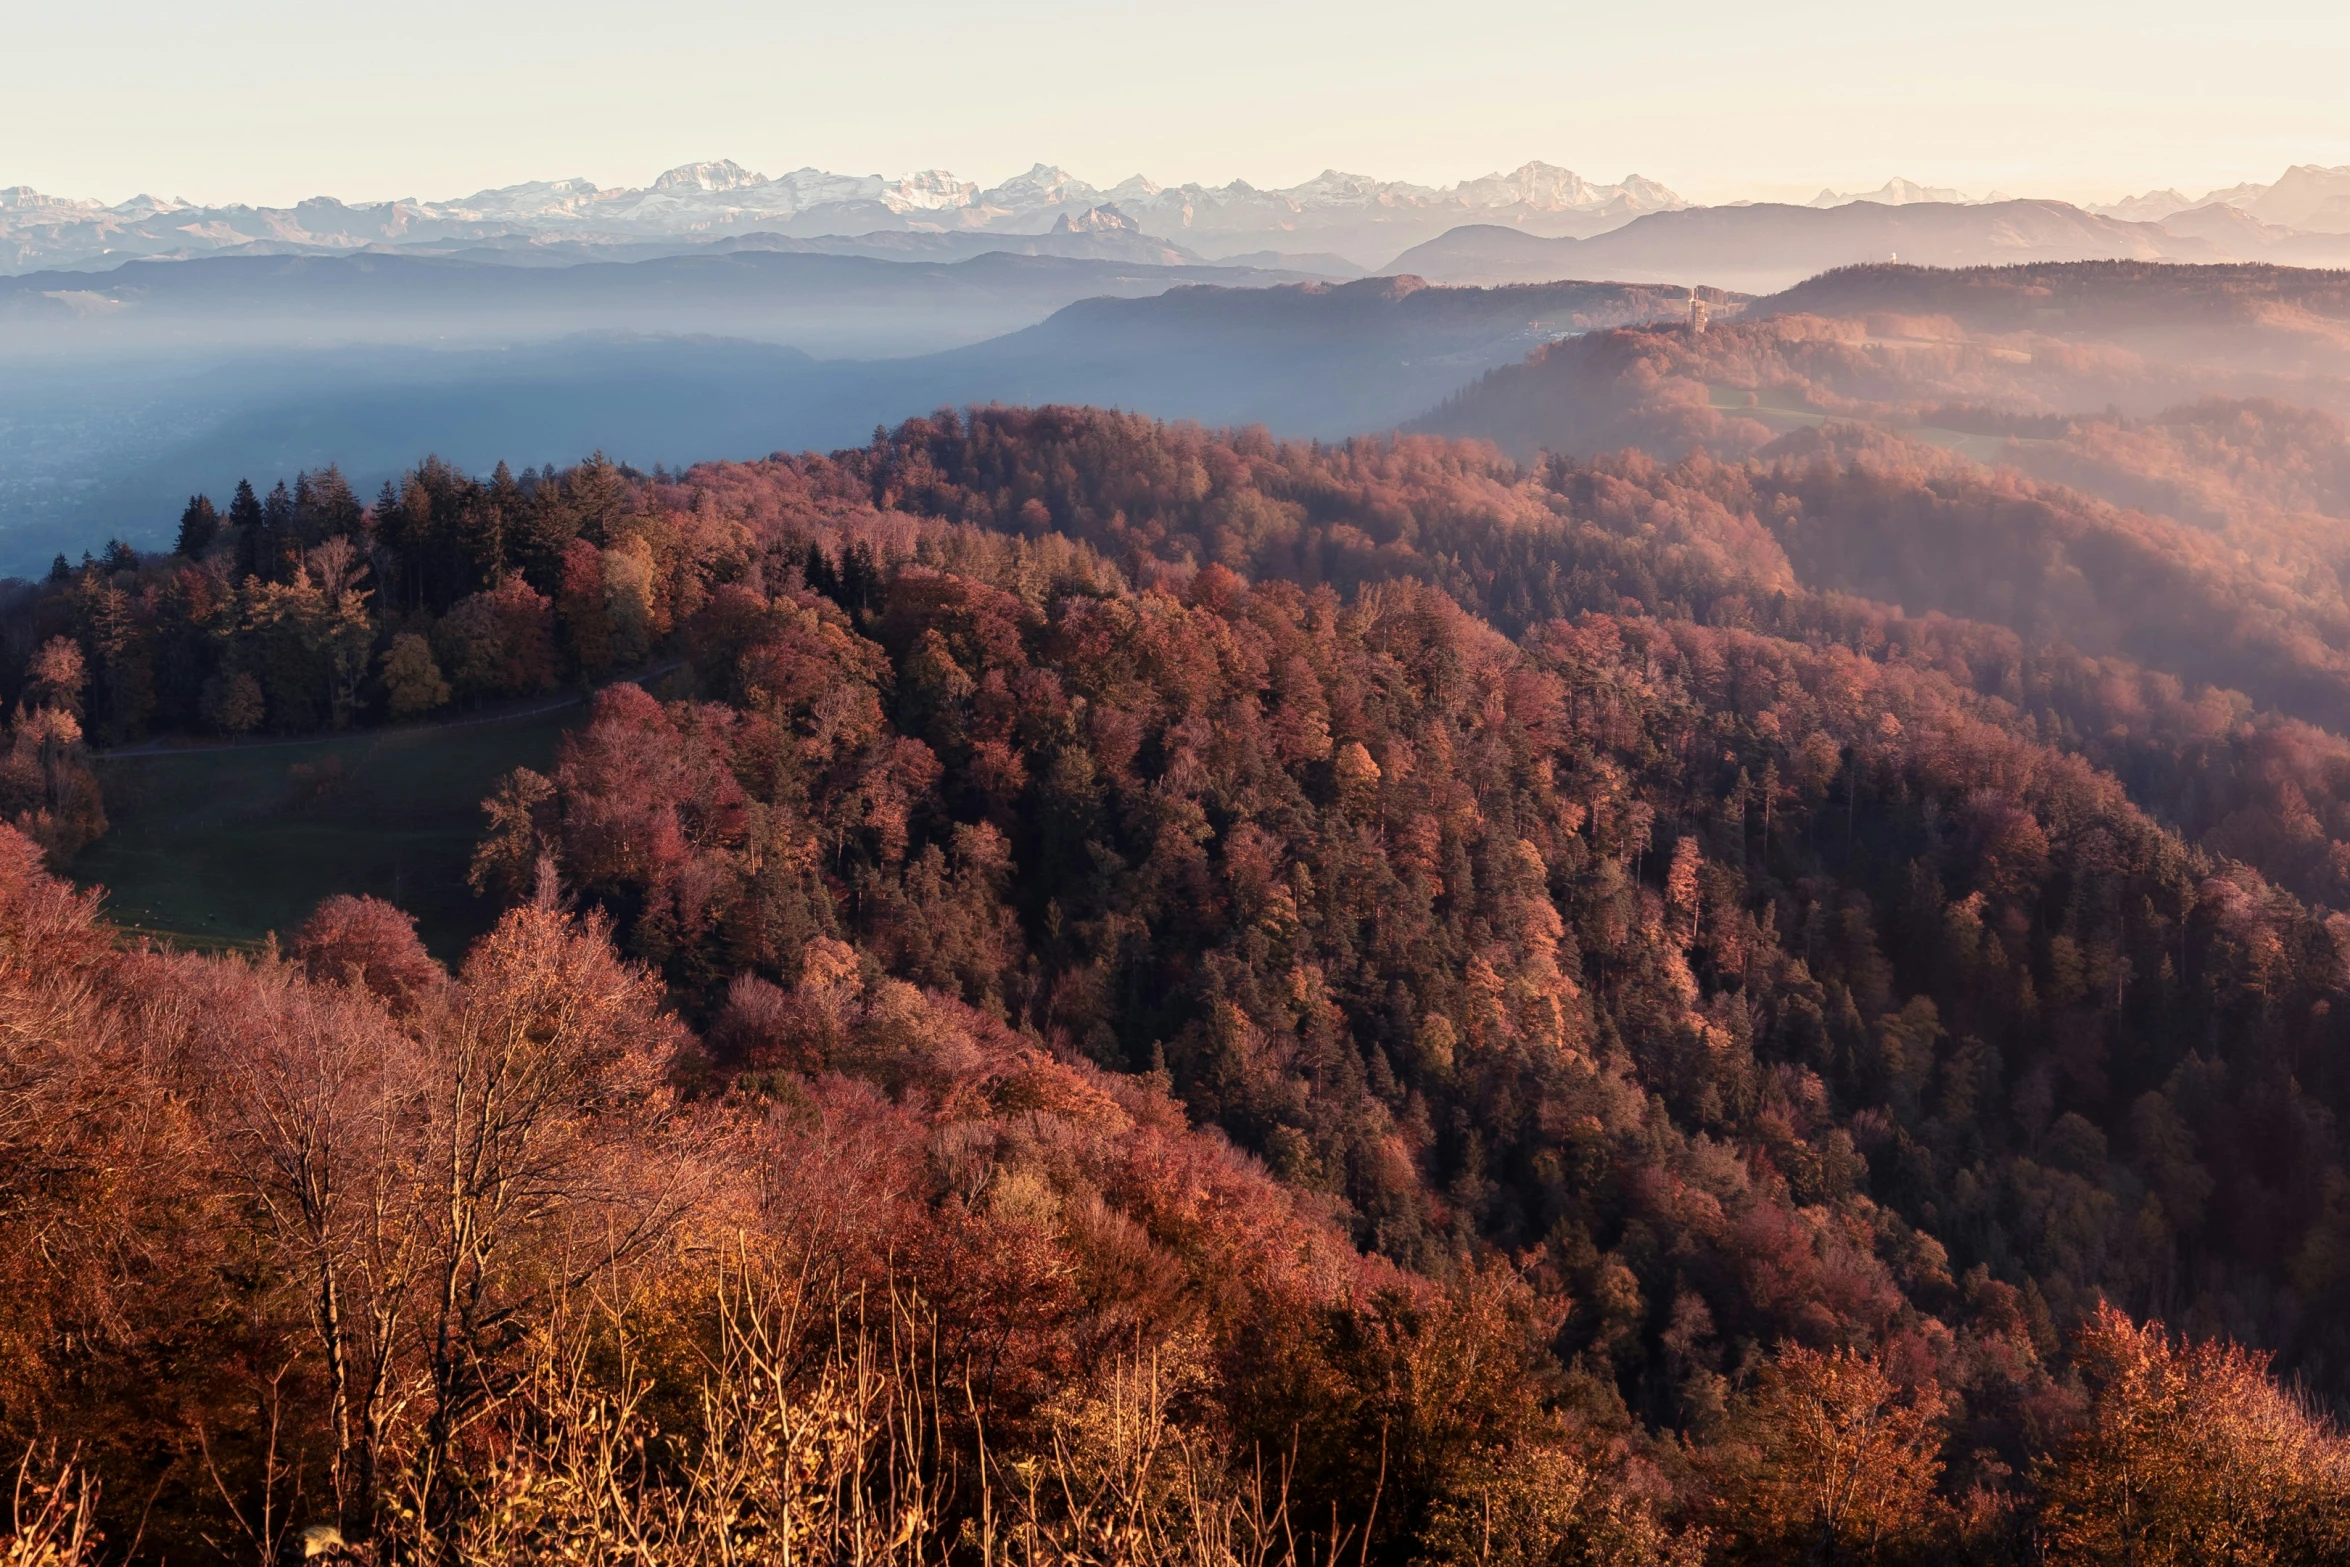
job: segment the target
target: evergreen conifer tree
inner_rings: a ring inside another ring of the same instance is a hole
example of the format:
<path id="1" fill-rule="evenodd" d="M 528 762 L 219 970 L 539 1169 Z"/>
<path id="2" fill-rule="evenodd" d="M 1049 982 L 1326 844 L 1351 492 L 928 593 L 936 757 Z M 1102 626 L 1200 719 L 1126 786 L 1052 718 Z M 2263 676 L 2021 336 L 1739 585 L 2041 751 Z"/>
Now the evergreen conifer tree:
<path id="1" fill-rule="evenodd" d="M 221 524 L 219 515 L 207 496 L 201 493 L 191 496 L 181 517 L 176 545 L 177 553 L 192 559 L 201 557 L 217 535 Z"/>
<path id="2" fill-rule="evenodd" d="M 227 516 L 228 526 L 248 529 L 262 521 L 262 507 L 248 479 L 239 479 Z"/>

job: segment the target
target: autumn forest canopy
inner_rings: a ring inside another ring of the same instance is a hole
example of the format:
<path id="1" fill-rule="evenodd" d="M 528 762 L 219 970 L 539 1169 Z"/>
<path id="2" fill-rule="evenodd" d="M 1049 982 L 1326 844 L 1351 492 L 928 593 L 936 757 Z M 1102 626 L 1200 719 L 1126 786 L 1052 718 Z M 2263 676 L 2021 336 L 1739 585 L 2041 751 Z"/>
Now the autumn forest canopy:
<path id="1" fill-rule="evenodd" d="M 2341 1562 L 2350 1554 L 2350 308 L 2342 275 L 2099 264 L 1954 272 L 1858 268 L 1697 321 L 1593 328 L 1475 380 L 1404 432 L 1311 443 L 1070 405 L 939 409 L 841 451 L 643 471 L 606 458 L 477 474 L 428 458 L 369 496 L 331 467 L 191 495 L 169 551 L 111 545 L 0 597 L 0 1456 L 16 1467 L 8 1567 L 126 1561 L 1600 1564 Z M 126 759 L 502 721 L 574 703 L 554 756 L 498 780 L 464 870 L 486 934 L 438 951 L 394 899 L 341 894 L 250 951 L 157 938 L 116 921 L 83 867 L 149 797 L 121 786 Z"/>

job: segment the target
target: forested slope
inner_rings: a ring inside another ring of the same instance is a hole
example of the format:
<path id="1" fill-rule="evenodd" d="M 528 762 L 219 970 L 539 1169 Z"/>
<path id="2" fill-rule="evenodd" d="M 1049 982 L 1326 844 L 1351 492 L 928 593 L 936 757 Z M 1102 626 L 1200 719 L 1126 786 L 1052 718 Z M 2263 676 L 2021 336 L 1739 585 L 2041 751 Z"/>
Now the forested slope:
<path id="1" fill-rule="evenodd" d="M 488 803 L 475 882 L 512 912 L 452 978 L 380 904 L 324 907 L 284 961 L 126 950 L 9 838 L 5 1063 L 18 1103 L 0 1254 L 10 1272 L 5 1430 L 96 1477 L 110 1547 L 185 1555 L 261 1518 L 325 1517 L 400 1550 L 508 1561 L 524 1538 L 690 1537 L 730 1508 L 849 1553 L 854 1497 L 912 1554 L 1017 1524 L 1028 1560 L 1333 1558 L 1482 1562 L 1500 1533 L 1539 1561 L 2109 1560 L 2228 1542 L 2283 1562 L 2339 1559 L 2350 1452 L 2261 1359 L 2329 1405 L 2350 1397 L 2350 1149 L 2343 1146 L 2344 780 L 2326 607 L 2313 590 L 2067 490 L 1966 469 L 1859 430 L 1801 439 L 1758 457 L 1514 462 L 1487 446 L 1422 437 L 1302 446 L 1071 408 L 939 414 L 846 452 L 644 476 L 604 464 L 478 481 L 429 464 L 365 509 L 325 478 L 191 522 L 183 554 L 70 565 L 12 607 L 15 817 L 66 864 L 81 732 L 357 725 L 682 656 L 692 699 L 614 685 L 547 773 L 514 772 Z M 767 1420 L 824 1420 L 866 1468 L 736 1502 Z M 2198 666 L 2164 662 L 2154 618 L 2215 628 Z M 1828 1464 L 1859 1499 L 1831 1506 L 1801 1479 Z M 532 1107 L 514 1123 L 479 1119 L 485 1089 Z M 2126 565 L 2141 609 L 2095 596 Z"/>

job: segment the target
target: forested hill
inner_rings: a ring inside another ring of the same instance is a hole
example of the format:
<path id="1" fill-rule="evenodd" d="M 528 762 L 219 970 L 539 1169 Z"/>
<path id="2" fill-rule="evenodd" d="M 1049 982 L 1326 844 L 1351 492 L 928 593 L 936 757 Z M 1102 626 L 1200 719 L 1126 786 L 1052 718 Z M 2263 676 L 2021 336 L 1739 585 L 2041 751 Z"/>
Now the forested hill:
<path id="1" fill-rule="evenodd" d="M 2214 508 L 2204 527 L 2106 504 L 2065 486 L 1982 470 L 1929 448 L 1856 430 L 1795 434 L 1748 463 L 1623 457 L 1522 467 L 1476 445 L 1419 439 L 1292 445 L 1074 409 L 913 421 L 866 449 L 647 479 L 602 463 L 477 480 L 430 462 L 364 507 L 331 470 L 229 504 L 190 503 L 180 554 L 64 564 L 5 609 L 0 694 L 37 712 L 68 704 L 80 729 L 105 746 L 162 734 L 311 733 L 472 707 L 631 667 L 680 634 L 761 533 L 824 508 L 867 508 L 882 530 L 919 517 L 1088 542 L 1134 579 L 1154 562 L 1219 561 L 1246 574 L 1354 590 L 1399 575 L 1435 584 L 1515 638 L 1545 618 L 1621 608 L 1837 642 L 1876 660 L 1936 668 L 2029 714 L 2044 734 L 2117 774 L 2165 822 L 2330 904 L 2350 903 L 2350 666 L 2340 657 L 2350 613 L 2320 532 L 2350 489 L 2326 477 L 2350 449 L 2327 416 L 2215 407 L 2196 417 L 2036 443 L 2039 465 L 2105 488 L 2169 484 L 2169 509 Z M 13 811 L 50 811 L 43 833 L 66 854 L 95 829 L 70 749 L 48 748 L 42 769 L 20 770 Z"/>
<path id="2" fill-rule="evenodd" d="M 2248 263 L 2200 265 L 2113 260 L 1946 267 L 1880 264 L 1832 268 L 1769 297 L 1757 313 L 1843 316 L 1870 311 L 1947 316 L 1977 330 L 2031 330 L 2099 328 L 2153 330 L 2222 321 L 2248 325 L 2275 311 L 2295 312 L 2330 320 L 2350 319 L 2350 271 Z"/>
<path id="3" fill-rule="evenodd" d="M 124 951 L 17 846 L 0 878 L 14 1093 L 93 1114 L 0 1120 L 23 1183 L 0 1211 L 7 1431 L 55 1436 L 99 1479 L 108 1530 L 199 1542 L 285 1470 L 356 1536 L 497 1542 L 500 1529 L 696 1528 L 732 1516 L 771 1384 L 820 1404 L 912 1547 L 1005 1512 L 1074 1562 L 1110 1498 L 1153 1530 L 1241 1529 L 1277 1483 L 1308 1560 L 1484 1562 L 1500 1528 L 1546 1562 L 2100 1561 L 2230 1538 L 2285 1562 L 2341 1559 L 2350 1450 L 2260 1359 L 2328 1405 L 2350 1400 L 2350 1168 L 2343 742 L 2298 714 L 2336 689 L 2319 605 L 2081 521 L 2067 500 L 1839 436 L 1757 458 L 1514 463 L 1487 446 L 1421 437 L 1309 446 L 1054 407 L 936 415 L 841 453 L 642 475 L 601 463 L 478 480 L 429 464 L 365 507 L 330 475 L 188 514 L 181 553 L 69 564 L 9 607 L 12 819 L 68 865 L 89 783 L 81 735 L 362 726 L 683 656 L 691 700 L 614 685 L 546 773 L 515 771 L 488 802 L 474 881 L 513 911 L 452 979 L 385 906 L 344 899 L 264 962 Z M 2094 649 L 2012 605 L 2044 594 L 2058 629 L 2081 618 L 2063 563 L 2138 561 L 2136 615 L 2214 629 L 2188 668 L 2118 599 Z M 303 1206 L 310 1146 L 346 1148 L 363 1211 Z M 1964 560 L 1948 610 L 1914 616 L 1861 595 Z M 676 1458 L 620 1459 L 593 1434 L 660 1429 Z M 469 1120 L 483 1084 L 533 1107 L 515 1130 Z M 1831 1508 L 1799 1479 L 1827 1463 L 1857 1488 Z M 169 1217 L 168 1268 L 130 1243 Z"/>
<path id="4" fill-rule="evenodd" d="M 1610 283 L 1558 282 L 1497 288 L 1434 287 L 1414 276 L 1265 287 L 1184 286 L 1144 299 L 1103 298 L 1076 303 L 1031 328 L 872 375 L 870 400 L 901 408 L 978 403 L 1082 403 L 1239 426 L 1259 422 L 1291 436 L 1337 436 L 1392 427 L 1422 412 L 1478 375 L 1564 335 L 1686 316 L 1687 289 Z M 1745 298 L 1709 288 L 1699 292 L 1717 312 L 1735 313 Z"/>

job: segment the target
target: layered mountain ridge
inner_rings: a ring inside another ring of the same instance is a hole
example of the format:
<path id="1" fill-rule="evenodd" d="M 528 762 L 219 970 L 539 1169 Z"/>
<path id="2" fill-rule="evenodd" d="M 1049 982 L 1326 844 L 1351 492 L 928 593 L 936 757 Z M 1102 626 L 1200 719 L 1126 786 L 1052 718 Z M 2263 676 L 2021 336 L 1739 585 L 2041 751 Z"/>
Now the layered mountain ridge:
<path id="1" fill-rule="evenodd" d="M 2350 233 L 2350 166 L 2328 167 L 2308 164 L 2291 166 L 2273 184 L 2243 183 L 2191 198 L 2177 189 L 2159 190 L 2089 209 L 2097 214 L 2139 221 L 2160 221 L 2193 209 L 2220 206 L 2238 210 L 2265 224 L 2311 233 Z"/>
<path id="2" fill-rule="evenodd" d="M 2171 187 L 2098 205 L 1975 194 L 1897 177 L 1865 193 L 1823 189 L 1802 207 L 1748 201 L 1703 208 L 1639 174 L 1606 184 L 1540 161 L 1441 188 L 1330 170 L 1292 187 L 1162 185 L 1138 174 L 1103 189 L 1048 163 L 988 187 L 936 168 L 897 176 L 837 174 L 809 167 L 772 177 L 723 158 L 677 166 L 642 187 L 603 187 L 583 178 L 531 181 L 448 200 L 354 203 L 323 195 L 288 206 L 205 206 L 143 194 L 113 205 L 48 195 L 23 185 L 0 188 L 0 275 L 49 270 L 104 270 L 133 259 L 400 252 L 540 266 L 748 248 L 952 261 L 995 249 L 1152 265 L 1291 265 L 1339 279 L 1373 271 L 1411 272 L 1458 283 L 1609 277 L 1634 283 L 1690 279 L 1733 288 L 1773 290 L 1821 268 L 1894 257 L 1965 266 L 1988 260 L 2146 259 L 2336 265 L 2350 258 L 2350 169 L 2295 164 L 2271 184 L 2246 183 L 2193 196 Z"/>
<path id="3" fill-rule="evenodd" d="M 1261 190 L 1246 183 L 1162 185 L 1137 175 L 1104 190 L 1045 163 L 989 188 L 935 168 L 902 176 L 844 176 L 806 167 L 771 179 L 727 159 L 671 168 L 644 188 L 605 188 L 583 179 L 527 182 L 441 202 L 407 199 L 355 204 L 321 196 L 288 207 L 206 206 L 142 195 L 114 206 L 47 195 L 22 185 L 0 189 L 0 271 L 105 265 L 137 257 L 179 257 L 244 250 L 315 251 L 423 247 L 520 239 L 550 242 L 712 239 L 760 232 L 801 238 L 889 231 L 1042 234 L 1062 220 L 1112 205 L 1144 233 L 1183 241 L 1205 255 L 1261 249 L 1335 249 L 1368 266 L 1460 222 L 1501 223 L 1550 234 L 1595 232 L 1643 213 L 1687 206 L 1672 190 L 1636 175 L 1605 185 L 1539 161 L 1441 189 L 1330 170 L 1297 186 Z"/>
<path id="4" fill-rule="evenodd" d="M 2326 267 L 2350 263 L 2350 235 L 2296 230 L 2265 222 L 2249 209 L 2214 201 L 2155 221 L 2109 217 L 2064 202 L 2033 200 L 1986 202 L 1871 198 L 1825 204 L 1827 193 L 1810 205 L 1764 204 L 1691 208 L 1649 214 L 1593 237 L 1543 236 L 1496 224 L 1465 224 L 1395 257 L 1390 269 L 1453 284 L 1495 285 L 1577 278 L 1604 278 L 1627 283 L 1700 282 L 1742 291 L 1773 292 L 1838 266 L 1895 262 L 1944 267 L 2111 260 L 2207 263 L 2251 262 Z"/>

